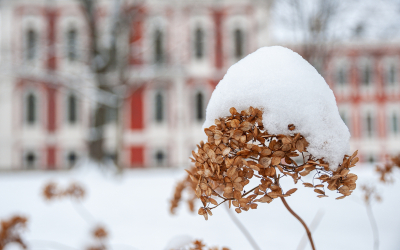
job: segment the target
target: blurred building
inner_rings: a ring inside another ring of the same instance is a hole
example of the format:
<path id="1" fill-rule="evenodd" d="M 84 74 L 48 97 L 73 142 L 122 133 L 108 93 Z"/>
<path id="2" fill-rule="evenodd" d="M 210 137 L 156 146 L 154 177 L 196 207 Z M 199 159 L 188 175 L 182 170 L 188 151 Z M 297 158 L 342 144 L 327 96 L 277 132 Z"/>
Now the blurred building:
<path id="1" fill-rule="evenodd" d="M 61 169 L 69 167 L 88 154 L 87 143 L 97 133 L 91 127 L 95 102 L 100 100 L 109 106 L 105 128 L 105 149 L 109 158 L 114 158 L 117 152 L 121 152 L 118 163 L 126 167 L 149 167 L 186 166 L 191 151 L 200 140 L 204 139 L 201 127 L 205 118 L 205 108 L 213 90 L 230 65 L 260 47 L 273 44 L 270 29 L 270 6 L 267 1 L 247 0 L 163 1 L 159 0 L 131 1 L 123 8 L 134 8 L 137 13 L 125 30 L 126 44 L 119 44 L 119 56 L 127 58 L 128 64 L 123 69 L 129 80 L 124 88 L 114 91 L 124 97 L 119 117 L 115 116 L 112 99 L 116 95 L 98 91 L 88 58 L 89 44 L 88 25 L 78 1 L 64 0 L 12 0 L 0 2 L 1 81 L 0 98 L 0 169 Z M 382 160 L 386 153 L 400 152 L 400 85 L 399 80 L 400 46 L 386 43 L 370 45 L 361 43 L 355 44 L 347 43 L 334 53 L 326 67 L 327 71 L 326 78 L 336 96 L 340 112 L 352 135 L 351 148 L 358 149 L 363 161 Z M 101 24 L 99 35 L 105 43 L 110 39 L 109 32 L 116 1 L 98 0 L 98 20 Z"/>

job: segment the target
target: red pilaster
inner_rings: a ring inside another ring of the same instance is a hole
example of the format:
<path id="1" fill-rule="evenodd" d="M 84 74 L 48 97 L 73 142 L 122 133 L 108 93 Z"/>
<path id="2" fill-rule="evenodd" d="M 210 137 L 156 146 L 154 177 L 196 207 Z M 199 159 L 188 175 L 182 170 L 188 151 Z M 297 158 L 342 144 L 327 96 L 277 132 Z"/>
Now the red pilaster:
<path id="1" fill-rule="evenodd" d="M 222 30 L 223 11 L 221 10 L 214 10 L 213 15 L 215 30 L 215 67 L 218 69 L 222 69 L 223 65 L 223 43 Z"/>
<path id="2" fill-rule="evenodd" d="M 55 132 L 56 128 L 56 89 L 55 89 L 51 87 L 47 87 L 47 97 L 48 95 L 47 102 L 47 128 L 49 132 Z"/>
<path id="3" fill-rule="evenodd" d="M 56 10 L 52 9 L 53 8 L 48 8 L 46 11 L 47 20 L 48 24 L 47 32 L 47 37 L 48 41 L 47 42 L 48 46 L 47 55 L 47 69 L 51 70 L 55 70 L 57 66 L 56 63 L 57 63 L 56 56 L 56 50 L 55 46 L 56 42 L 56 28 L 57 14 Z"/>
<path id="4" fill-rule="evenodd" d="M 49 146 L 47 149 L 47 168 L 50 169 L 55 169 L 56 163 L 56 148 L 53 146 Z"/>
<path id="5" fill-rule="evenodd" d="M 135 91 L 134 91 L 130 99 L 130 126 L 131 130 L 142 129 L 144 128 L 143 109 L 143 88 L 141 88 Z"/>
<path id="6" fill-rule="evenodd" d="M 141 146 L 132 146 L 130 149 L 130 165 L 133 167 L 144 167 L 144 148 Z"/>

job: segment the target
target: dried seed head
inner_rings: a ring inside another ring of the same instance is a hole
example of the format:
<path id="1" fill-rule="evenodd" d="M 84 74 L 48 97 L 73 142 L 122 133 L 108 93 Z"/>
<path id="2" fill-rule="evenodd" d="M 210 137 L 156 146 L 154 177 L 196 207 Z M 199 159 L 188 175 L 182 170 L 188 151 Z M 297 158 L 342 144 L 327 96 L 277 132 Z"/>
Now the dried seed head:
<path id="1" fill-rule="evenodd" d="M 212 215 L 211 210 L 226 202 L 233 205 L 237 213 L 257 208 L 257 203 L 269 203 L 279 197 L 288 197 L 298 189 L 291 189 L 284 192 L 280 185 L 280 179 L 284 177 L 291 177 L 295 183 L 303 177 L 315 172 L 314 178 L 320 182 L 315 185 L 310 183 L 303 183 L 307 187 L 312 187 L 319 197 L 326 197 L 324 187 L 326 182 L 328 190 L 335 190 L 342 194 L 339 199 L 349 196 L 356 187 L 357 175 L 348 172 L 358 162 L 357 151 L 351 156 L 344 156 L 343 163 L 334 171 L 330 170 L 329 165 L 322 159 L 317 159 L 307 152 L 308 143 L 305 137 L 298 133 L 294 135 L 281 135 L 270 134 L 264 128 L 262 122 L 262 111 L 256 108 L 251 107 L 239 113 L 234 107 L 230 109 L 231 116 L 221 118 L 216 120 L 216 124 L 204 130 L 209 139 L 206 143 L 202 142 L 198 145 L 198 152 L 192 152 L 194 165 L 185 181 L 178 184 L 174 206 L 176 207 L 183 189 L 189 186 L 194 198 L 199 197 L 203 204 L 198 213 L 208 219 L 208 215 Z M 247 188 L 251 178 L 257 178 L 261 181 L 258 186 Z M 303 157 L 302 163 L 296 162 L 295 158 L 303 153 L 307 153 L 307 157 Z M 289 124 L 287 128 L 291 131 L 295 130 L 295 125 Z"/>

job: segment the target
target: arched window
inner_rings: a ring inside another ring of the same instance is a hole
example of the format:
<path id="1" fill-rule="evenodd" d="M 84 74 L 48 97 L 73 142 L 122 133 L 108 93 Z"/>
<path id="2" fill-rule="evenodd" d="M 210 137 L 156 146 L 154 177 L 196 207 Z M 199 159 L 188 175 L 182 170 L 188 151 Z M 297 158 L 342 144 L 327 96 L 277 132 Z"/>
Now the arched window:
<path id="1" fill-rule="evenodd" d="M 75 61 L 77 57 L 77 31 L 74 29 L 70 29 L 67 33 L 67 56 L 70 61 Z"/>
<path id="2" fill-rule="evenodd" d="M 36 98 L 34 94 L 30 93 L 26 98 L 26 104 L 25 102 L 26 108 L 26 122 L 31 125 L 35 123 L 36 121 L 37 116 L 36 111 L 37 113 L 37 106 L 36 108 L 37 103 Z"/>
<path id="3" fill-rule="evenodd" d="M 197 59 L 202 59 L 204 55 L 204 32 L 201 28 L 197 28 L 195 32 L 195 38 L 194 43 L 195 51 L 195 55 Z"/>
<path id="4" fill-rule="evenodd" d="M 234 55 L 236 59 L 241 59 L 244 55 L 244 35 L 241 29 L 235 29 L 234 34 Z"/>
<path id="5" fill-rule="evenodd" d="M 199 121 L 203 121 L 204 119 L 204 95 L 200 92 L 198 92 L 195 97 L 196 107 L 196 120 Z"/>
<path id="6" fill-rule="evenodd" d="M 162 34 L 161 30 L 157 29 L 154 34 L 154 57 L 155 63 L 160 64 L 164 62 L 164 41 L 163 32 Z"/>
<path id="7" fill-rule="evenodd" d="M 27 32 L 26 37 L 26 58 L 27 60 L 31 60 L 35 59 L 37 51 L 37 35 L 35 31 L 31 29 L 30 28 Z"/>
<path id="8" fill-rule="evenodd" d="M 26 154 L 25 159 L 25 163 L 28 169 L 30 169 L 34 168 L 36 160 L 36 157 L 34 153 L 32 152 L 30 152 Z"/>
<path id="9" fill-rule="evenodd" d="M 77 99 L 75 95 L 74 94 L 70 94 L 68 97 L 68 112 L 67 110 L 68 118 L 68 122 L 71 124 L 75 124 L 77 121 Z"/>
<path id="10" fill-rule="evenodd" d="M 156 122 L 160 123 L 163 122 L 164 118 L 164 105 L 163 107 L 164 102 L 162 94 L 159 92 L 158 92 L 155 97 L 155 118 Z"/>
<path id="11" fill-rule="evenodd" d="M 371 67 L 369 65 L 365 65 L 362 70 L 362 84 L 366 86 L 370 86 L 371 82 L 372 78 L 371 80 L 372 74 Z"/>
<path id="12" fill-rule="evenodd" d="M 373 119 L 370 113 L 368 113 L 366 117 L 366 129 L 367 135 L 368 137 L 372 137 L 373 135 Z"/>
<path id="13" fill-rule="evenodd" d="M 342 86 L 344 86 L 346 84 L 347 80 L 347 73 L 344 67 L 343 67 L 339 68 L 339 69 L 337 73 L 337 83 Z"/>

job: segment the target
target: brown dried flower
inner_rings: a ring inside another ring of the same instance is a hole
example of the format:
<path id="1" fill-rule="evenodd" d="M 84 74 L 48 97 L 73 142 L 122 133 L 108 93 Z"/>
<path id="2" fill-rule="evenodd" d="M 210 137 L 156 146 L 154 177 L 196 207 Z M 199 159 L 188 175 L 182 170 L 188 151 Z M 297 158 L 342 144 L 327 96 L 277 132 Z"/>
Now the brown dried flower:
<path id="1" fill-rule="evenodd" d="M 108 234 L 104 227 L 99 226 L 93 231 L 93 235 L 95 238 L 102 239 L 106 238 L 108 235 Z"/>
<path id="2" fill-rule="evenodd" d="M 105 250 L 109 248 L 107 248 L 106 239 L 108 235 L 108 234 L 107 230 L 103 227 L 102 226 L 98 226 L 93 230 L 92 235 L 96 243 L 86 248 L 88 250 Z"/>
<path id="3" fill-rule="evenodd" d="M 375 187 L 370 185 L 361 185 L 361 188 L 364 194 L 363 199 L 366 204 L 370 204 L 373 197 L 376 201 L 380 202 L 382 199 L 378 192 L 377 192 Z"/>
<path id="4" fill-rule="evenodd" d="M 45 199 L 50 200 L 57 198 L 69 197 L 77 199 L 81 199 L 83 198 L 85 194 L 85 190 L 84 189 L 80 184 L 76 183 L 72 183 L 64 190 L 60 189 L 55 182 L 48 182 L 50 183 L 46 184 L 43 190 L 43 194 L 45 198 Z"/>
<path id="5" fill-rule="evenodd" d="M 175 249 L 170 249 L 173 250 L 207 250 L 205 249 L 212 250 L 219 250 L 219 248 L 217 247 L 209 247 L 207 248 L 205 244 L 200 240 L 196 240 L 192 242 L 191 245 L 185 248 Z M 224 247 L 220 249 L 223 250 L 231 250 L 228 248 Z"/>
<path id="6" fill-rule="evenodd" d="M 187 175 L 186 178 L 181 181 L 177 183 L 174 194 L 173 199 L 171 199 L 170 204 L 170 214 L 174 214 L 176 209 L 178 206 L 182 198 L 182 194 L 185 189 L 188 189 L 193 191 L 194 192 L 188 192 L 189 198 L 187 199 L 187 203 L 191 212 L 195 211 L 194 207 L 194 203 L 197 198 L 194 191 L 195 190 L 197 183 L 193 182 L 190 177 L 191 176 Z M 195 169 L 193 168 L 189 171 L 194 171 Z"/>
<path id="7" fill-rule="evenodd" d="M 319 179 L 321 184 L 302 183 L 307 187 L 313 187 L 319 198 L 326 197 L 323 183 L 327 182 L 329 190 L 336 190 L 343 195 L 335 199 L 341 199 L 349 196 L 356 187 L 357 175 L 348 172 L 358 162 L 357 151 L 351 156 L 345 155 L 343 161 L 336 170 L 332 171 L 323 159 L 317 159 L 307 152 L 308 141 L 299 133 L 293 135 L 276 134 L 270 134 L 264 129 L 262 119 L 262 111 L 256 108 L 251 107 L 239 113 L 234 107 L 230 109 L 231 116 L 215 119 L 215 125 L 205 129 L 209 141 L 199 143 L 197 152 L 192 151 L 194 168 L 187 172 L 191 180 L 196 184 L 195 193 L 204 205 L 198 211 L 198 215 L 203 215 L 206 220 L 212 215 L 211 210 L 228 201 L 229 207 L 234 206 L 237 213 L 251 209 L 256 209 L 259 203 L 270 203 L 276 198 L 289 196 L 297 191 L 296 187 L 284 192 L 280 184 L 280 178 L 290 176 L 296 184 L 303 177 L 315 171 L 314 179 Z M 260 179 L 260 184 L 245 192 L 245 188 L 253 177 Z M 302 164 L 298 164 L 293 158 L 302 155 Z M 296 125 L 290 124 L 288 128 L 288 134 L 294 129 Z"/>
<path id="8" fill-rule="evenodd" d="M 13 216 L 11 219 L 7 220 L 2 220 L 1 222 L 0 239 L 0 250 L 2 250 L 10 243 L 15 243 L 19 244 L 22 248 L 26 249 L 27 247 L 22 238 L 20 234 L 21 229 L 26 227 L 27 218 L 19 216 Z"/>
<path id="9" fill-rule="evenodd" d="M 399 155 L 392 157 L 390 157 L 390 159 L 383 167 L 379 166 L 376 166 L 376 172 L 378 172 L 380 176 L 380 181 L 384 183 L 388 183 L 393 182 L 393 176 L 392 178 L 393 171 L 394 169 L 399 168 L 400 168 L 400 153 Z"/>

